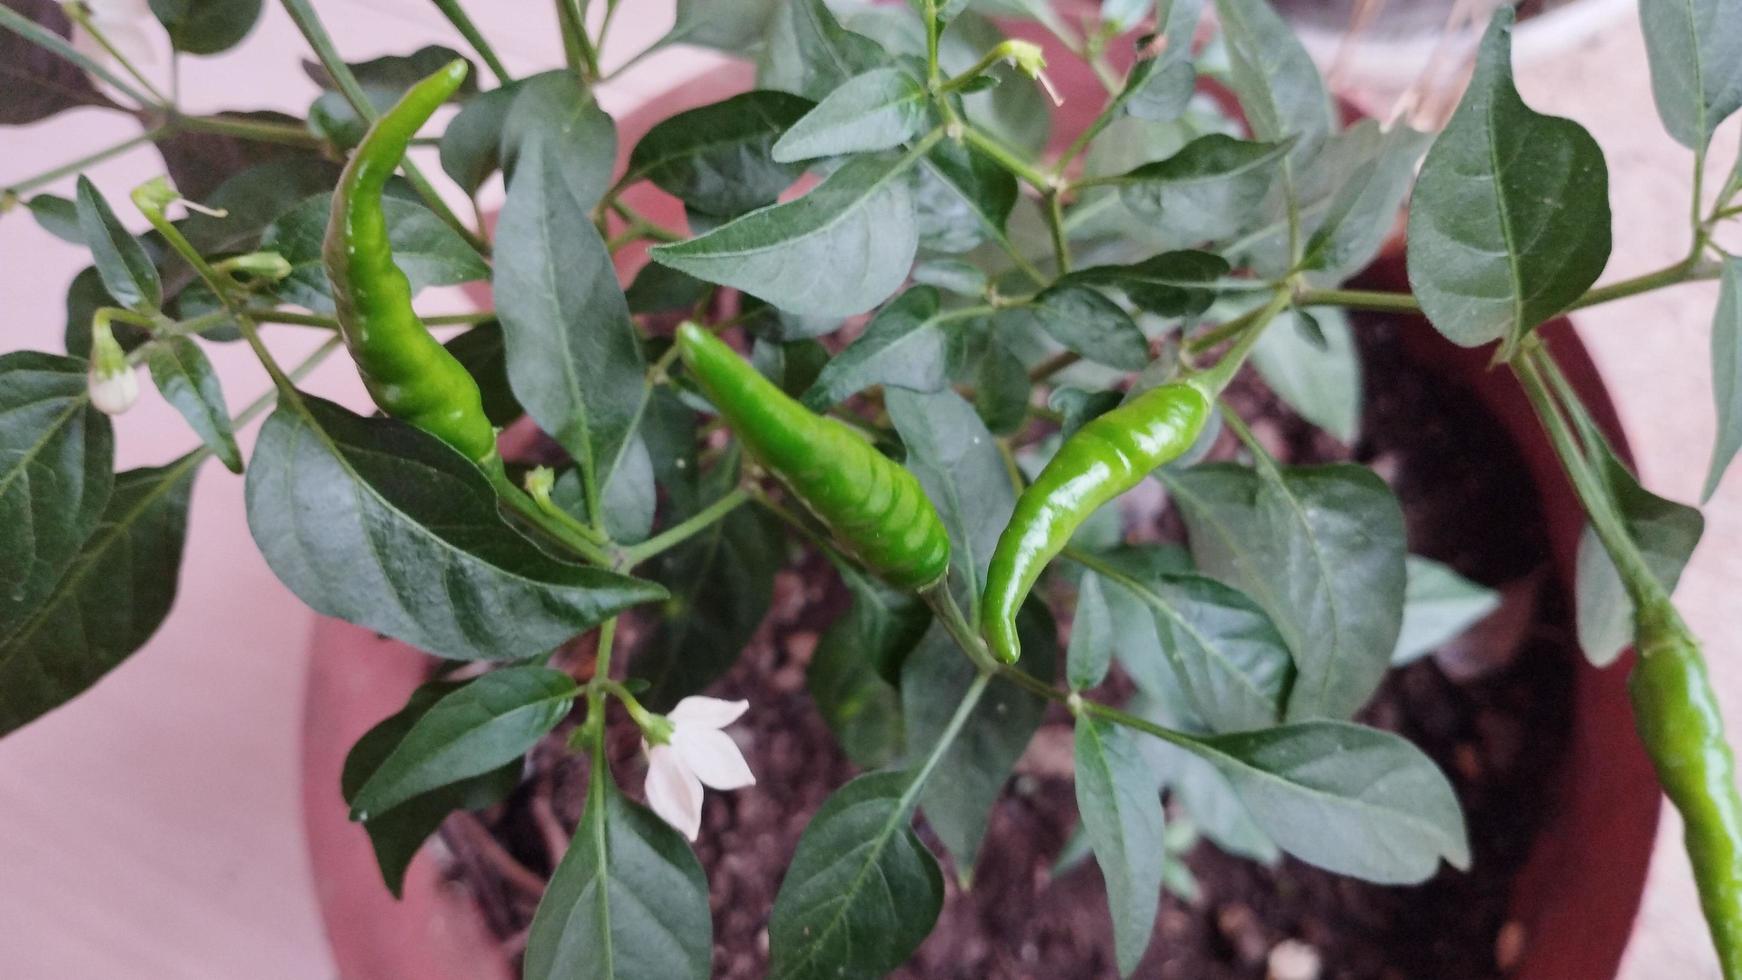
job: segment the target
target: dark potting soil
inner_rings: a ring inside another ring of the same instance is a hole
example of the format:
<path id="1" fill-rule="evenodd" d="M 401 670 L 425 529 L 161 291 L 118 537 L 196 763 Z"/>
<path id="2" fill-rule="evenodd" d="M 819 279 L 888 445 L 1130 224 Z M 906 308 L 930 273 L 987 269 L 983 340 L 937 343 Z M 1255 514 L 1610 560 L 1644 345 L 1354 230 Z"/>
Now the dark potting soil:
<path id="1" fill-rule="evenodd" d="M 1531 940 L 1507 915 L 1510 887 L 1544 821 L 1570 726 L 1569 689 L 1576 650 L 1566 600 L 1546 568 L 1548 550 L 1533 486 L 1515 446 L 1470 392 L 1406 359 L 1394 323 L 1358 323 L 1367 389 L 1361 439 L 1348 448 L 1303 423 L 1255 381 L 1244 380 L 1229 397 L 1279 459 L 1298 464 L 1352 459 L 1373 467 L 1391 484 L 1404 504 L 1410 549 L 1506 594 L 1501 610 L 1449 647 L 1391 674 L 1360 720 L 1404 734 L 1447 772 L 1464 807 L 1475 857 L 1470 873 L 1446 869 L 1417 887 L 1381 887 L 1334 875 L 1289 859 L 1270 869 L 1199 843 L 1186 859 L 1201 892 L 1190 904 L 1165 894 L 1149 954 L 1135 975 L 1150 980 L 1470 980 L 1502 976 Z M 845 607 L 844 591 L 814 555 L 779 575 L 774 606 L 737 666 L 709 694 L 750 700 L 753 708 L 733 730 L 759 782 L 752 790 L 708 794 L 697 852 L 708 873 L 714 917 L 715 977 L 749 980 L 766 974 L 768 913 L 801 831 L 826 796 L 854 774 L 804 692 L 804 671 L 819 634 Z M 938 928 L 897 976 L 911 980 L 1067 980 L 1116 977 L 1103 885 L 1091 860 L 1056 878 L 1049 871 L 1077 821 L 1070 771 L 1070 719 L 1055 704 L 994 811 L 971 892 L 951 884 Z M 519 955 L 541 886 L 577 822 L 584 803 L 587 762 L 561 748 L 565 729 L 534 751 L 531 780 L 504 804 L 478 816 L 452 818 L 443 830 L 452 874 L 468 883 L 510 955 Z M 614 712 L 609 744 L 614 772 L 636 796 L 643 768 L 633 725 Z M 1184 541 L 1176 514 L 1164 509 L 1143 536 Z M 1233 456 L 1232 436 L 1224 436 L 1217 455 Z M 619 640 L 633 650 L 632 625 Z"/>

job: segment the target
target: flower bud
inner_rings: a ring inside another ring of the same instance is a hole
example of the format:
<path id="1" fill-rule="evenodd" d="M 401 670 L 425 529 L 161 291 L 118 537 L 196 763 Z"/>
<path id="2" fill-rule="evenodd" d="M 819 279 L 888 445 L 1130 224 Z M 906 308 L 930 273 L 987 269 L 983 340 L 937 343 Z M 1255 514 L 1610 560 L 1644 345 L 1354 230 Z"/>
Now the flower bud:
<path id="1" fill-rule="evenodd" d="M 112 416 L 121 414 L 132 406 L 139 394 L 139 383 L 134 369 L 127 361 L 126 355 L 113 335 L 107 317 L 100 315 L 93 320 L 91 354 L 87 379 L 91 404 L 100 411 Z"/>

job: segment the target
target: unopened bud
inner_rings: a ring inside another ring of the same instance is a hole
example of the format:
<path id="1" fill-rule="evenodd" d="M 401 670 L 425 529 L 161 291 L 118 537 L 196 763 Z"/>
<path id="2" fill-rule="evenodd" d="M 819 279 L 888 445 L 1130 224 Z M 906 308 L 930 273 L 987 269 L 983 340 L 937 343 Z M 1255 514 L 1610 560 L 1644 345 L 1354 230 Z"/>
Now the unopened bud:
<path id="1" fill-rule="evenodd" d="M 91 354 L 87 378 L 88 390 L 92 405 L 102 412 L 112 416 L 121 414 L 131 407 L 138 398 L 139 386 L 137 376 L 132 366 L 128 364 L 126 355 L 114 337 L 107 317 L 100 314 L 93 320 Z"/>
<path id="2" fill-rule="evenodd" d="M 253 278 L 276 282 L 288 277 L 294 270 L 292 264 L 280 254 L 272 251 L 258 251 L 235 256 L 219 262 L 216 267 L 219 271 L 231 273 L 243 273 Z"/>

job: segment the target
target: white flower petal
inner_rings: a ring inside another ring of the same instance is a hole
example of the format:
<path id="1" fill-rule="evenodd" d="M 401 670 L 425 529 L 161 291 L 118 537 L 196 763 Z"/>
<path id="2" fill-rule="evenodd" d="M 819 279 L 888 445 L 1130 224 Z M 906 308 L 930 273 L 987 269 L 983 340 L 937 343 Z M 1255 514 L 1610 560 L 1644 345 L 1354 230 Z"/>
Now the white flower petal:
<path id="1" fill-rule="evenodd" d="M 703 796 L 703 786 L 670 745 L 652 746 L 648 752 L 648 771 L 644 788 L 648 804 L 655 813 L 693 842 L 699 834 Z"/>
<path id="2" fill-rule="evenodd" d="M 717 730 L 679 727 L 674 733 L 670 744 L 687 767 L 704 785 L 717 790 L 733 790 L 755 785 L 755 778 L 736 743 L 725 733 Z"/>
<path id="3" fill-rule="evenodd" d="M 706 729 L 720 729 L 737 720 L 749 708 L 746 700 L 730 701 L 702 696 L 691 696 L 682 699 L 666 717 L 678 728 L 690 727 Z"/>
<path id="4" fill-rule="evenodd" d="M 88 389 L 92 405 L 105 414 L 113 416 L 124 413 L 135 403 L 139 395 L 139 385 L 136 373 L 133 368 L 127 367 L 118 373 L 107 376 L 94 370 L 88 373 Z"/>

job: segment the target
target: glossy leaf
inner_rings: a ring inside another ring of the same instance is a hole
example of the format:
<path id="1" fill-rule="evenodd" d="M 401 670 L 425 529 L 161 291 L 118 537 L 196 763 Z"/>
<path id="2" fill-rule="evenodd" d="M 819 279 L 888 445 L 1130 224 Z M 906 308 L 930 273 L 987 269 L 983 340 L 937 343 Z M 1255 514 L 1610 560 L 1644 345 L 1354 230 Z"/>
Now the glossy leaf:
<path id="1" fill-rule="evenodd" d="M 1742 259 L 1731 258 L 1724 263 L 1719 298 L 1712 325 L 1710 344 L 1717 426 L 1717 435 L 1702 495 L 1702 502 L 1709 501 L 1742 445 Z"/>
<path id="2" fill-rule="evenodd" d="M 156 267 L 140 242 L 123 227 L 105 199 L 89 179 L 81 175 L 78 180 L 75 204 L 81 235 L 90 248 L 95 265 L 109 294 L 122 304 L 138 312 L 154 312 L 163 301 L 162 285 Z"/>
<path id="3" fill-rule="evenodd" d="M 824 0 L 783 0 L 771 18 L 762 47 L 757 54 L 757 82 L 759 88 L 778 89 L 819 101 L 855 75 L 886 65 L 889 57 L 875 41 L 843 28 Z"/>
<path id="4" fill-rule="evenodd" d="M 1271 389 L 1302 418 L 1323 429 L 1347 445 L 1353 445 L 1359 434 L 1363 386 L 1361 362 L 1346 315 L 1334 308 L 1316 309 L 1312 315 L 1319 334 L 1313 337 L 1299 312 L 1281 314 L 1264 332 L 1251 354 L 1251 362 Z"/>
<path id="5" fill-rule="evenodd" d="M 1066 654 L 1066 674 L 1072 691 L 1095 687 L 1104 680 L 1110 667 L 1113 651 L 1117 641 L 1110 612 L 1098 577 L 1092 574 L 1084 576 L 1079 586 Z"/>
<path id="6" fill-rule="evenodd" d="M 835 89 L 784 133 L 771 149 L 774 161 L 789 163 L 844 154 L 892 149 L 918 137 L 932 125 L 929 97 L 924 85 L 901 68 L 883 67 L 853 77 Z"/>
<path id="7" fill-rule="evenodd" d="M 47 599 L 105 513 L 113 484 L 114 442 L 109 419 L 89 405 L 85 362 L 29 350 L 0 355 L 0 643 L 13 633 Z"/>
<path id="8" fill-rule="evenodd" d="M 1316 721 L 1257 731 L 1179 742 L 1183 747 L 1211 763 L 1228 778 L 1258 825 L 1286 852 L 1310 864 L 1338 873 L 1382 884 L 1413 884 L 1435 874 L 1442 857 L 1455 868 L 1468 869 L 1471 856 L 1460 805 L 1444 775 L 1423 753 L 1398 735 L 1344 722 Z"/>
<path id="9" fill-rule="evenodd" d="M 262 427 L 247 476 L 248 519 L 255 541 L 275 574 L 313 610 L 376 630 L 440 656 L 461 659 L 515 659 L 550 650 L 629 606 L 665 597 L 659 586 L 614 573 L 555 560 L 504 522 L 488 479 L 461 455 L 421 430 L 389 419 L 366 419 L 310 395 L 277 410 Z"/>
<path id="10" fill-rule="evenodd" d="M 1742 107 L 1742 36 L 1734 29 L 1742 15 L 1742 4 L 1734 0 L 1640 0 L 1639 17 L 1646 43 L 1653 93 L 1660 117 L 1670 135 L 1689 149 L 1704 150 L 1718 125 Z"/>
<path id="11" fill-rule="evenodd" d="M 413 295 L 430 286 L 455 285 L 490 278 L 490 266 L 459 233 L 416 200 L 388 194 L 381 203 L 394 262 L 407 277 Z M 275 286 L 279 299 L 328 315 L 335 309 L 332 288 L 323 263 L 322 249 L 331 210 L 331 194 L 321 194 L 306 199 L 274 220 L 261 234 L 260 248 L 278 253 L 292 265 L 291 274 Z"/>
<path id="12" fill-rule="evenodd" d="M 782 881 L 769 925 L 770 977 L 776 980 L 820 980 L 842 978 L 870 980 L 887 974 L 906 960 L 931 931 L 942 905 L 944 888 L 939 865 L 911 828 L 911 820 L 920 786 L 904 771 L 880 771 L 859 777 L 833 793 L 811 819 Z"/>
<path id="13" fill-rule="evenodd" d="M 1252 221 L 1256 210 L 1279 177 L 1281 165 L 1293 142 L 1289 140 L 1272 143 L 1243 141 L 1216 132 L 1195 139 L 1171 157 L 1138 167 L 1110 181 L 1119 188 L 1121 202 L 1143 220 L 1157 222 L 1160 234 L 1182 242 L 1216 241 L 1234 237 Z"/>
<path id="14" fill-rule="evenodd" d="M 236 474 L 242 472 L 242 462 L 219 380 L 208 359 L 197 344 L 186 337 L 171 337 L 152 347 L 148 362 L 153 380 L 162 395 L 183 417 L 225 466 Z"/>
<path id="15" fill-rule="evenodd" d="M 542 430 L 550 434 L 577 460 L 589 485 L 588 499 L 594 499 L 620 461 L 645 402 L 644 359 L 608 250 L 587 213 L 587 206 L 574 197 L 572 181 L 560 172 L 552 154 L 536 152 L 523 155 L 509 188 L 496 239 L 493 288 L 506 346 L 509 378 L 516 397 Z"/>
<path id="16" fill-rule="evenodd" d="M 770 151 L 784 132 L 814 107 L 812 101 L 784 92 L 760 89 L 671 116 L 654 126 L 633 148 L 624 182 L 646 179 L 696 210 L 723 217 L 733 217 L 770 204 L 803 173 L 805 167 L 776 161 Z"/>
<path id="17" fill-rule="evenodd" d="M 1393 665 L 1405 664 L 1432 652 L 1457 637 L 1501 605 L 1499 594 L 1464 578 L 1445 565 L 1414 555 L 1406 557 L 1407 578 L 1406 595 L 1402 625 L 1392 657 Z"/>
<path id="18" fill-rule="evenodd" d="M 258 21 L 263 8 L 263 0 L 151 0 L 149 8 L 167 31 L 176 50 L 194 55 L 211 55 L 230 49 L 243 40 Z"/>
<path id="19" fill-rule="evenodd" d="M 1141 371 L 1150 361 L 1148 340 L 1126 311 L 1095 290 L 1084 286 L 1067 283 L 1049 288 L 1036 296 L 1030 306 L 1012 311 L 1008 316 L 1026 316 L 1064 347 L 1090 360 L 1123 371 Z"/>
<path id="20" fill-rule="evenodd" d="M 524 980 L 637 980 L 656 977 L 674 980 L 706 980 L 710 973 L 712 934 L 706 878 L 700 864 L 680 835 L 646 808 L 626 799 L 606 773 L 592 777 L 587 802 L 574 838 L 540 902 L 529 932 L 523 974 Z"/>
<path id="21" fill-rule="evenodd" d="M 994 440 L 973 408 L 951 390 L 926 395 L 895 389 L 886 392 L 886 403 L 891 419 L 907 448 L 907 466 L 917 475 L 948 530 L 951 542 L 951 573 L 964 598 L 976 606 L 986 568 L 999 535 L 1014 509 L 1015 494 Z"/>
<path id="22" fill-rule="evenodd" d="M 99 522 L 74 559 L 30 617 L 0 642 L 0 735 L 7 734 L 85 691 L 147 642 L 166 617 L 175 598 L 186 528 L 189 496 L 200 456 L 196 453 L 162 468 L 136 469 L 118 474 Z"/>
<path id="23" fill-rule="evenodd" d="M 1182 250 L 1162 253 L 1132 264 L 1083 268 L 1070 274 L 1065 281 L 1117 287 L 1135 304 L 1157 315 L 1170 317 L 1195 316 L 1207 310 L 1216 297 L 1215 281 L 1231 270 L 1226 261 L 1215 255 L 1202 251 Z"/>
<path id="24" fill-rule="evenodd" d="M 1257 139 L 1270 142 L 1296 137 L 1289 159 L 1296 161 L 1308 160 L 1336 126 L 1330 99 L 1315 64 L 1290 27 L 1265 0 L 1216 0 L 1231 69 L 1230 82 Z"/>
<path id="25" fill-rule="evenodd" d="M 422 844 L 438 829 L 449 814 L 457 810 L 482 808 L 499 802 L 520 783 L 522 761 L 517 759 L 490 772 L 449 784 L 370 817 L 364 823 L 384 882 L 395 898 L 401 898 L 404 875 Z M 440 681 L 423 684 L 412 693 L 405 707 L 361 736 L 346 756 L 341 776 L 341 792 L 348 803 L 353 801 L 358 791 L 396 748 L 415 724 L 444 696 L 460 685 Z"/>
<path id="26" fill-rule="evenodd" d="M 1077 807 L 1104 879 L 1113 926 L 1117 965 L 1122 976 L 1133 975 L 1148 946 L 1159 906 L 1162 871 L 1166 863 L 1165 828 L 1158 780 L 1139 752 L 1135 739 L 1143 737 L 1115 723 L 1091 716 L 1080 716 L 1075 726 L 1074 769 Z"/>
<path id="27" fill-rule="evenodd" d="M 909 290 L 883 308 L 867 326 L 864 332 L 827 363 L 802 401 L 820 411 L 872 385 L 894 386 L 922 392 L 939 391 L 947 385 L 947 314 L 942 311 L 937 289 L 920 285 Z"/>
<path id="28" fill-rule="evenodd" d="M 539 666 L 517 666 L 496 670 L 469 681 L 443 696 L 421 716 L 357 791 L 351 802 L 353 820 L 369 820 L 371 815 L 385 813 L 414 798 L 457 781 L 486 774 L 524 755 L 536 742 L 566 716 L 582 688 L 565 672 Z"/>
<path id="29" fill-rule="evenodd" d="M 1601 150 L 1591 135 L 1574 121 L 1538 114 L 1523 103 L 1512 82 L 1511 56 L 1512 9 L 1498 9 L 1481 43 L 1474 77 L 1459 107 L 1426 156 L 1414 195 L 1407 226 L 1409 279 L 1426 315 L 1440 332 L 1458 344 L 1472 347 L 1502 338 L 1507 352 L 1527 331 L 1565 309 L 1596 281 L 1609 257 L 1611 243 L 1607 172 Z"/>
<path id="30" fill-rule="evenodd" d="M 822 184 L 796 200 L 755 211 L 691 240 L 654 247 L 650 253 L 658 262 L 705 280 L 742 289 L 788 312 L 825 316 L 845 316 L 863 312 L 890 296 L 908 275 L 917 247 L 917 232 L 907 174 L 911 161 L 908 157 L 857 156 L 829 176 Z"/>
<path id="31" fill-rule="evenodd" d="M 501 152 L 512 198 L 521 162 L 532 156 L 539 156 L 542 166 L 538 182 L 564 184 L 574 204 L 560 204 L 584 212 L 594 207 L 611 184 L 618 137 L 611 117 L 598 106 L 589 88 L 568 70 L 553 70 L 519 80 L 514 101 L 503 124 Z M 558 206 L 559 198 L 549 196 L 551 206 Z"/>
<path id="32" fill-rule="evenodd" d="M 1217 462 L 1165 476 L 1187 526 L 1194 558 L 1204 572 L 1243 591 L 1269 614 L 1293 654 L 1298 674 L 1289 696 L 1286 719 L 1348 718 L 1367 701 L 1387 671 L 1401 624 L 1405 582 L 1403 516 L 1394 494 L 1371 470 L 1353 464 L 1253 469 Z"/>
<path id="33" fill-rule="evenodd" d="M 50 194 L 37 194 L 24 203 L 39 227 L 60 239 L 74 245 L 86 245 L 78 220 L 76 204 L 72 200 Z"/>
<path id="34" fill-rule="evenodd" d="M 902 660 L 923 635 L 931 619 L 925 607 L 916 598 L 893 590 L 851 568 L 840 569 L 853 602 L 846 613 L 821 635 L 807 671 L 807 688 L 816 707 L 851 761 L 864 769 L 890 765 L 899 758 L 904 743 L 900 693 L 894 682 L 899 678 Z"/>

